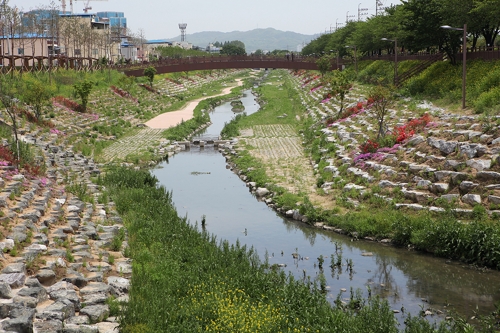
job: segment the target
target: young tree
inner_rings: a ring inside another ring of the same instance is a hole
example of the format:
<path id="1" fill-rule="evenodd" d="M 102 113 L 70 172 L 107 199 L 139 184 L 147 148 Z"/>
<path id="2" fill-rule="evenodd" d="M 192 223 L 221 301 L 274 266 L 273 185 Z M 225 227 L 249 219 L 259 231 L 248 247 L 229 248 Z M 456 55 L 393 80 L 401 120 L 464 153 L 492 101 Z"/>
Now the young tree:
<path id="1" fill-rule="evenodd" d="M 19 147 L 18 129 L 17 120 L 17 105 L 20 101 L 15 96 L 19 96 L 23 89 L 22 89 L 19 77 L 14 74 L 12 76 L 6 75 L 0 75 L 0 105 L 5 111 L 10 119 L 13 133 L 14 135 L 14 143 L 16 147 L 17 155 L 18 162 L 20 158 L 19 153 L 20 152 Z"/>
<path id="2" fill-rule="evenodd" d="M 322 76 L 323 76 L 329 71 L 332 69 L 331 62 L 332 57 L 329 55 L 324 55 L 316 61 L 316 64 Z"/>
<path id="3" fill-rule="evenodd" d="M 378 125 L 378 129 L 377 140 L 385 135 L 384 131 L 383 131 L 385 119 L 388 113 L 388 109 L 392 104 L 394 99 L 393 96 L 393 92 L 391 88 L 388 88 L 381 85 L 378 85 L 371 89 L 369 95 L 369 99 L 373 100 L 372 108 L 374 111 L 377 119 Z"/>
<path id="4" fill-rule="evenodd" d="M 54 96 L 55 92 L 55 88 L 52 86 L 33 78 L 25 79 L 25 88 L 24 92 L 23 97 L 24 102 L 32 107 L 36 117 L 38 121 L 40 120 L 42 109 L 45 106 L 50 104 L 50 99 Z"/>
<path id="5" fill-rule="evenodd" d="M 147 77 L 149 82 L 150 82 L 150 86 L 153 87 L 153 83 L 154 77 L 157 71 L 155 70 L 157 69 L 152 66 L 148 66 L 144 71 L 144 76 L 146 76 Z"/>
<path id="6" fill-rule="evenodd" d="M 332 71 L 323 77 L 324 84 L 327 88 L 329 93 L 340 103 L 340 108 L 336 118 L 340 118 L 344 107 L 345 98 L 348 93 L 352 87 L 352 81 L 348 77 L 345 72 L 336 70 Z"/>
<path id="7" fill-rule="evenodd" d="M 77 96 L 81 98 L 81 100 L 82 112 L 86 112 L 87 109 L 88 99 L 93 87 L 94 83 L 93 81 L 86 79 L 82 81 L 73 85 L 74 91 Z"/>

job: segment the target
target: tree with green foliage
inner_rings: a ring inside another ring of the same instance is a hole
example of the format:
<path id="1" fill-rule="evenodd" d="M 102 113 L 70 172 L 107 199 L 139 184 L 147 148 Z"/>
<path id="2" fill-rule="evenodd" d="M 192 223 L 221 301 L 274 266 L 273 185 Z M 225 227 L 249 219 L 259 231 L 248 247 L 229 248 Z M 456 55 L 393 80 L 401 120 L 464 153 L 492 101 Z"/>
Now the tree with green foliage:
<path id="1" fill-rule="evenodd" d="M 79 97 L 80 97 L 81 100 L 82 112 L 86 112 L 89 96 L 91 92 L 94 85 L 94 82 L 90 80 L 84 79 L 84 80 L 80 82 L 73 85 L 75 95 Z"/>
<path id="2" fill-rule="evenodd" d="M 322 76 L 323 76 L 332 69 L 331 63 L 332 57 L 331 55 L 324 55 L 316 61 L 316 64 Z"/>
<path id="3" fill-rule="evenodd" d="M 233 44 L 227 44 L 226 46 L 225 44 L 220 52 L 220 54 L 229 55 L 245 55 L 246 53 L 245 49 L 240 46 Z"/>
<path id="4" fill-rule="evenodd" d="M 373 87 L 369 93 L 369 97 L 372 101 L 372 110 L 374 110 L 375 115 L 377 119 L 378 125 L 378 129 L 377 140 L 385 135 L 384 131 L 384 127 L 385 119 L 388 113 L 388 109 L 392 104 L 394 99 L 392 89 L 381 85 L 376 85 L 378 86 Z"/>
<path id="5" fill-rule="evenodd" d="M 144 71 L 144 76 L 146 76 L 147 77 L 151 87 L 153 87 L 153 83 L 154 77 L 157 72 L 156 68 L 152 66 L 148 66 Z"/>
<path id="6" fill-rule="evenodd" d="M 50 99 L 54 96 L 55 92 L 55 87 L 51 85 L 34 78 L 25 79 L 25 87 L 24 92 L 22 96 L 23 101 L 27 104 L 31 106 L 34 112 L 36 118 L 39 122 L 43 107 L 50 105 Z"/>
<path id="7" fill-rule="evenodd" d="M 337 118 L 340 118 L 344 108 L 344 104 L 345 98 L 349 92 L 352 87 L 353 83 L 352 82 L 344 71 L 334 70 L 336 71 L 332 71 L 326 75 L 322 79 L 324 84 L 327 88 L 328 93 L 337 100 L 340 104 L 340 108 L 337 115 Z"/>
<path id="8" fill-rule="evenodd" d="M 129 76 L 123 75 L 118 81 L 118 86 L 122 89 L 130 93 L 130 91 L 133 85 L 136 81 L 136 78 L 133 76 Z"/>

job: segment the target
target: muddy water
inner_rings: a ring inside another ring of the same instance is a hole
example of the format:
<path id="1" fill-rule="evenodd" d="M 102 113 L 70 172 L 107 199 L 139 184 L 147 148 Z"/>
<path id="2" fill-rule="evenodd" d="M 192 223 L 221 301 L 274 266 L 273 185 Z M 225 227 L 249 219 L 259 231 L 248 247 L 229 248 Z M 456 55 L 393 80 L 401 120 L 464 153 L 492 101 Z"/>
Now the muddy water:
<path id="1" fill-rule="evenodd" d="M 444 312 L 429 317 L 431 321 L 440 320 L 451 310 L 470 318 L 477 309 L 483 314 L 491 312 L 496 302 L 500 301 L 500 273 L 495 271 L 478 271 L 459 263 L 377 243 L 364 241 L 355 241 L 348 237 L 316 229 L 301 223 L 284 219 L 253 196 L 244 183 L 231 171 L 227 169 L 224 157 L 212 147 L 195 147 L 176 155 L 153 172 L 167 189 L 173 192 L 173 200 L 180 216 L 187 216 L 192 224 L 200 222 L 202 216 L 206 215 L 206 230 L 233 243 L 239 241 L 255 248 L 264 260 L 266 256 L 270 264 L 286 265 L 283 269 L 290 272 L 299 279 L 315 281 L 323 272 L 328 288 L 327 297 L 333 301 L 340 294 L 347 300 L 350 296 L 350 289 L 359 290 L 366 297 L 370 291 L 374 295 L 380 295 L 388 300 L 393 309 L 418 314 L 421 310 L 430 308 L 433 313 Z M 211 116 L 213 124 L 202 136 L 212 137 L 222 129 L 224 123 L 230 120 L 233 115 L 230 105 L 227 103 L 218 107 Z M 248 113 L 257 111 L 258 107 L 252 95 L 248 93 L 242 100 Z M 335 262 L 342 255 L 342 268 L 330 268 L 332 254 Z M 318 258 L 321 254 L 324 258 L 323 271 L 318 268 Z M 395 316 L 402 322 L 402 312 Z M 351 260 L 353 266 L 351 271 L 347 263 Z"/>

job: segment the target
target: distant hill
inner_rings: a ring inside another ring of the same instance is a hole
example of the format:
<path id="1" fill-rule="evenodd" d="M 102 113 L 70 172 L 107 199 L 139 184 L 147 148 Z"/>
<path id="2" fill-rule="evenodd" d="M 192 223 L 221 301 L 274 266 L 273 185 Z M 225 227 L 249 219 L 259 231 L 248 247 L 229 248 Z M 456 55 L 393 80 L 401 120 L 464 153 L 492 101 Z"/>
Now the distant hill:
<path id="1" fill-rule="evenodd" d="M 255 29 L 248 31 L 219 32 L 215 31 L 200 32 L 191 34 L 187 33 L 186 40 L 196 46 L 205 47 L 210 43 L 218 41 L 222 43 L 226 41 L 239 40 L 245 44 L 246 50 L 249 53 L 259 49 L 269 51 L 277 49 L 296 51 L 299 45 L 306 45 L 312 40 L 318 37 L 318 35 L 306 35 L 289 31 L 280 31 L 270 27 L 265 29 Z M 180 34 L 179 36 L 166 39 L 172 41 L 180 41 Z"/>

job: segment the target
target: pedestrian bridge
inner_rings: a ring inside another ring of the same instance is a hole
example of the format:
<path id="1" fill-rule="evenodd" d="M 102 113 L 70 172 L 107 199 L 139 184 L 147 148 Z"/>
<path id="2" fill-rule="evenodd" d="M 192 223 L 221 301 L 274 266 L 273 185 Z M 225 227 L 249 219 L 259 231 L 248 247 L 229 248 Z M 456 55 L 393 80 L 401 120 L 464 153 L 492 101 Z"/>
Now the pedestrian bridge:
<path id="1" fill-rule="evenodd" d="M 130 76 L 143 76 L 144 70 L 149 66 L 153 66 L 157 69 L 157 74 L 201 70 L 235 69 L 256 68 L 273 68 L 292 69 L 317 70 L 316 58 L 310 57 L 282 57 L 260 56 L 218 56 L 187 57 L 181 58 L 163 59 L 153 62 L 136 65 L 130 65 L 123 68 L 116 68 Z"/>

